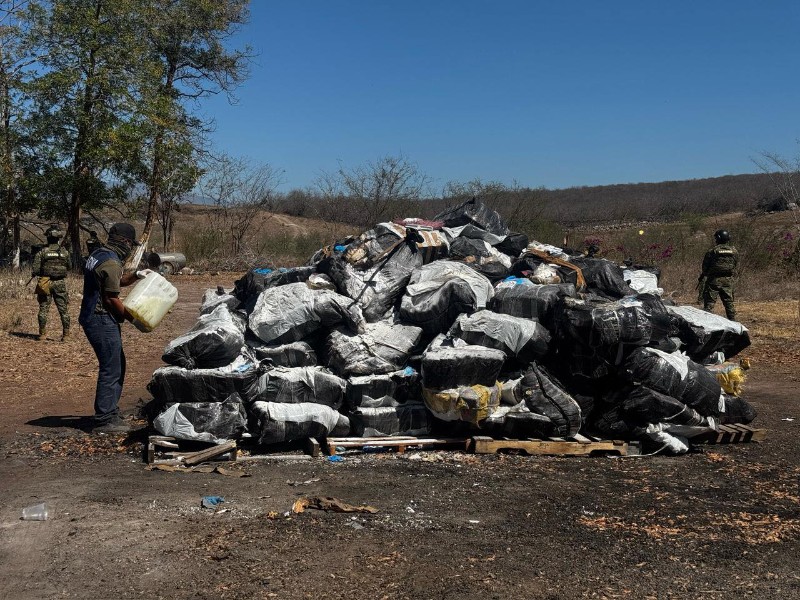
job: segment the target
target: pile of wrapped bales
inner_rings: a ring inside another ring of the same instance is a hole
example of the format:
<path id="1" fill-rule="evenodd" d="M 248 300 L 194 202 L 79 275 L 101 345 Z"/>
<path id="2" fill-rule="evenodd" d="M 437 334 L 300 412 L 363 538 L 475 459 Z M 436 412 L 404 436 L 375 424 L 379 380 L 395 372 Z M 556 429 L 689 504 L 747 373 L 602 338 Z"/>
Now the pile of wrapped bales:
<path id="1" fill-rule="evenodd" d="M 264 445 L 310 437 L 401 435 L 490 435 L 517 438 L 574 436 L 578 432 L 606 438 L 639 440 L 676 453 L 687 451 L 687 438 L 726 423 L 751 421 L 756 413 L 731 384 L 732 365 L 724 363 L 751 343 L 743 325 L 689 306 L 675 306 L 661 298 L 656 270 L 624 269 L 610 260 L 573 254 L 509 231 L 500 216 L 475 199 L 439 214 L 433 221 L 408 219 L 378 224 L 371 230 L 319 250 L 305 266 L 276 270 L 254 267 L 229 290 L 207 290 L 196 325 L 169 344 L 148 388 L 154 397 L 148 411 L 158 432 L 179 438 L 217 442 L 248 434 Z"/>

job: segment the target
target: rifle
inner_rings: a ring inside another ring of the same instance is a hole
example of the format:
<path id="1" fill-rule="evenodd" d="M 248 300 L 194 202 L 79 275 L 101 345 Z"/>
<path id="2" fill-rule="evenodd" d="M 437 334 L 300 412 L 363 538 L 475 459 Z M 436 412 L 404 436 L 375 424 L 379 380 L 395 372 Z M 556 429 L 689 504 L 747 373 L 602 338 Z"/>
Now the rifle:
<path id="1" fill-rule="evenodd" d="M 698 292 L 697 304 L 703 304 L 704 302 L 703 293 L 707 279 L 705 275 L 701 275 L 698 279 L 696 289 Z"/>

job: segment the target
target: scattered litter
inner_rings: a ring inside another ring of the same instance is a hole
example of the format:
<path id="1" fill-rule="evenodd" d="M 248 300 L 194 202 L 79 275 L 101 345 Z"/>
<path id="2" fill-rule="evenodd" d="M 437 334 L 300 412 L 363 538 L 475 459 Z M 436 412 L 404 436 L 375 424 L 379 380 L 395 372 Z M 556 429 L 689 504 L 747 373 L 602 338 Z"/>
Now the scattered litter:
<path id="1" fill-rule="evenodd" d="M 329 456 L 327 460 L 330 462 L 342 462 L 346 459 L 344 457 L 337 455 L 332 455 L 334 456 Z"/>
<path id="2" fill-rule="evenodd" d="M 209 509 L 214 509 L 221 503 L 225 502 L 224 498 L 219 496 L 206 496 L 201 499 L 201 507 Z"/>
<path id="3" fill-rule="evenodd" d="M 783 418 L 780 420 L 787 422 L 792 422 L 796 419 L 787 417 L 788 418 Z"/>
<path id="4" fill-rule="evenodd" d="M 303 513 L 307 508 L 342 513 L 348 513 L 357 512 L 373 514 L 378 512 L 377 508 L 366 505 L 357 506 L 346 503 L 336 498 L 330 497 L 318 497 L 304 497 L 297 500 L 292 507 L 292 512 L 296 514 Z"/>
<path id="5" fill-rule="evenodd" d="M 294 487 L 304 485 L 308 485 L 317 482 L 321 481 L 320 480 L 319 478 L 313 478 L 303 481 L 295 481 L 287 480 L 287 484 Z"/>
<path id="6" fill-rule="evenodd" d="M 480 522 L 480 520 L 469 520 L 468 523 L 473 524 L 479 524 Z"/>
<path id="7" fill-rule="evenodd" d="M 21 519 L 31 521 L 44 521 L 48 519 L 49 515 L 49 511 L 45 502 L 38 504 L 23 508 Z"/>

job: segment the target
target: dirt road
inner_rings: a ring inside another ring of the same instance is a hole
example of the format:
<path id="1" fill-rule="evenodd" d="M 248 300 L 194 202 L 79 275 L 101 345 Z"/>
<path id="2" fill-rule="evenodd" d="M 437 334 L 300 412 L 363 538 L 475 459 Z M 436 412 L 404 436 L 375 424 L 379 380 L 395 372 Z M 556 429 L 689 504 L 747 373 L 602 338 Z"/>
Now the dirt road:
<path id="1" fill-rule="evenodd" d="M 141 461 L 141 444 L 83 434 L 81 416 L 90 414 L 96 364 L 80 330 L 73 341 L 38 343 L 22 331 L 0 336 L 0 597 L 5 598 L 434 598 L 725 598 L 800 598 L 800 409 L 797 403 L 797 376 L 790 361 L 773 368 L 758 357 L 796 355 L 797 347 L 766 337 L 749 353 L 757 364 L 746 388 L 760 415 L 755 425 L 770 429 L 767 443 L 716 447 L 683 457 L 605 458 L 565 458 L 485 457 L 454 453 L 369 454 L 334 463 L 323 458 L 242 463 L 249 477 L 237 478 L 218 474 L 150 472 Z M 229 286 L 233 278 L 174 278 L 182 298 L 166 322 L 149 336 L 126 327 L 125 344 L 129 367 L 122 409 L 132 411 L 141 398 L 166 342 L 187 329 L 196 317 L 202 290 L 218 283 Z M 311 511 L 285 518 L 295 498 L 308 495 L 334 496 L 352 504 L 371 504 L 377 514 L 340 514 Z M 46 522 L 20 521 L 21 508 L 46 500 L 53 516 Z M 199 508 L 204 495 L 224 495 L 226 512 L 217 513 Z M 34 331 L 36 309 L 32 307 L 27 330 Z"/>

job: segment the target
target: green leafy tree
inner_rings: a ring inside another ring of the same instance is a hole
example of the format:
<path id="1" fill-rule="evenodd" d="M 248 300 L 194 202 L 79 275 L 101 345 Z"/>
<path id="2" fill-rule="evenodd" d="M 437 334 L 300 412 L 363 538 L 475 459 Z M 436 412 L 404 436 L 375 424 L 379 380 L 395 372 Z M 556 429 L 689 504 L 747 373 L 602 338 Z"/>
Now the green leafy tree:
<path id="1" fill-rule="evenodd" d="M 0 206 L 3 226 L 0 235 L 0 255 L 12 256 L 12 266 L 19 269 L 20 243 L 20 219 L 27 206 L 28 197 L 21 193 L 24 183 L 22 152 L 24 141 L 24 127 L 25 103 L 24 86 L 31 74 L 31 70 L 36 61 L 35 53 L 27 42 L 28 10 L 39 4 L 25 0 L 0 0 Z"/>
<path id="2" fill-rule="evenodd" d="M 82 210 L 116 204 L 135 181 L 135 173 L 130 172 L 130 146 L 120 133 L 123 125 L 131 120 L 136 108 L 135 85 L 139 78 L 146 47 L 142 44 L 144 21 L 135 17 L 140 11 L 140 0 L 54 0 L 32 12 L 31 34 L 41 51 L 41 75 L 30 85 L 33 108 L 31 124 L 39 145 L 39 173 L 56 170 L 67 171 L 69 176 L 61 189 L 68 188 L 67 198 L 55 193 L 50 199 L 54 204 L 63 199 L 62 211 L 73 256 L 81 254 L 80 233 Z"/>
<path id="3" fill-rule="evenodd" d="M 211 124 L 192 112 L 202 98 L 221 93 L 230 94 L 246 78 L 251 49 L 230 49 L 225 46 L 230 38 L 249 19 L 248 0 L 145 0 L 142 5 L 142 13 L 146 24 L 147 65 L 140 84 L 139 109 L 143 174 L 148 190 L 147 213 L 142 239 L 144 243 L 137 256 L 132 257 L 132 262 L 138 262 L 155 220 L 161 221 L 166 241 L 176 199 L 192 189 L 202 171 L 197 167 L 205 133 Z"/>

